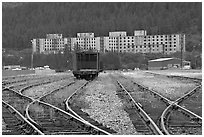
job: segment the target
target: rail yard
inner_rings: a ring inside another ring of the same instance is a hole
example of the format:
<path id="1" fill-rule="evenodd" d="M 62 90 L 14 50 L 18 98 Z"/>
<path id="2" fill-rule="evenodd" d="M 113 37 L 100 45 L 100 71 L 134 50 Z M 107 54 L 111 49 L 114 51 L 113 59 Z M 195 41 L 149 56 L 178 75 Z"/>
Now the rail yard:
<path id="1" fill-rule="evenodd" d="M 170 135 L 202 135 L 202 72 L 186 70 L 171 71 L 167 70 L 157 71 L 146 71 L 138 70 L 136 71 L 108 71 L 102 72 L 94 79 L 88 80 L 75 78 L 71 72 L 67 72 L 43 75 L 30 74 L 13 76 L 7 76 L 2 78 L 2 135 L 18 135 L 22 134 L 31 135 Z"/>

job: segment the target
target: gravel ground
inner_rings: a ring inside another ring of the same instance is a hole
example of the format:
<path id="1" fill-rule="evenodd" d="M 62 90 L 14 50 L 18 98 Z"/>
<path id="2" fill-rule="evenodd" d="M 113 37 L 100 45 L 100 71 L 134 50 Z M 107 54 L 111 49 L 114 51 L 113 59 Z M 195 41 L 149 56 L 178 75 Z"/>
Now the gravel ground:
<path id="1" fill-rule="evenodd" d="M 129 72 L 121 73 L 124 75 L 132 78 L 134 81 L 139 83 L 147 87 L 149 87 L 149 89 L 152 89 L 160 93 L 171 100 L 175 100 L 191 90 L 196 86 L 195 83 L 192 82 L 187 80 L 180 80 L 164 77 L 166 76 L 155 76 L 151 74 L 146 73 L 142 71 L 137 71 L 133 72 Z"/>
<path id="2" fill-rule="evenodd" d="M 186 100 L 183 101 L 180 105 L 187 109 L 188 109 L 193 112 L 202 117 L 202 89 L 199 90 Z"/>
<path id="3" fill-rule="evenodd" d="M 27 86 L 39 83 L 40 84 L 42 84 L 46 82 L 60 81 L 62 79 L 67 78 L 67 79 L 72 77 L 67 75 L 63 76 L 57 75 L 59 76 L 53 75 L 49 75 L 51 76 L 46 76 L 42 77 L 39 79 L 30 79 L 25 82 L 17 83 L 13 84 L 15 90 L 19 90 Z M 17 85 L 21 84 L 20 85 L 20 86 Z"/>
<path id="4" fill-rule="evenodd" d="M 31 88 L 27 90 L 24 91 L 24 93 L 25 95 L 33 98 L 37 98 L 45 94 L 61 87 L 62 86 L 64 86 L 71 82 L 73 79 L 71 80 L 72 79 L 68 79 L 70 80 L 67 79 L 63 80 L 47 84 L 38 86 L 33 88 Z"/>
<path id="5" fill-rule="evenodd" d="M 102 73 L 99 78 L 95 81 L 89 84 L 85 89 L 84 95 L 79 98 L 79 100 L 83 100 L 84 102 L 89 104 L 89 108 L 82 108 L 82 112 L 83 111 L 89 114 L 91 118 L 101 123 L 105 126 L 110 128 L 117 132 L 117 134 L 122 135 L 129 135 L 138 134 L 133 125 L 130 119 L 128 114 L 124 111 L 122 102 L 121 101 L 116 94 L 116 88 L 112 81 L 110 77 L 108 77 L 108 74 L 104 74 Z"/>
<path id="6" fill-rule="evenodd" d="M 43 99 L 44 102 L 47 102 L 58 107 L 62 109 L 64 109 L 64 103 L 63 101 L 69 97 L 73 92 L 86 82 L 85 80 L 77 80 L 75 83 L 67 87 L 56 92 L 54 92 L 44 98 Z"/>
<path id="7" fill-rule="evenodd" d="M 6 130 L 6 125 L 7 125 L 4 121 L 4 119 L 2 119 L 2 130 Z"/>
<path id="8" fill-rule="evenodd" d="M 184 116 L 181 112 L 177 111 L 173 111 L 170 116 L 169 124 L 170 126 L 170 130 L 172 134 L 177 135 L 202 135 L 202 127 L 195 127 L 197 128 L 191 127 L 185 127 L 185 126 L 192 125 L 192 123 L 195 123 L 191 121 L 190 118 Z M 174 126 L 178 125 L 183 127 L 173 127 L 170 125 L 176 125 Z M 199 124 L 194 124 L 197 125 Z M 182 126 L 183 124 L 184 126 Z"/>
<path id="9" fill-rule="evenodd" d="M 152 70 L 150 71 L 146 71 L 149 72 L 159 74 L 166 75 L 179 76 L 183 76 L 187 77 L 196 78 L 202 79 L 202 70 Z"/>

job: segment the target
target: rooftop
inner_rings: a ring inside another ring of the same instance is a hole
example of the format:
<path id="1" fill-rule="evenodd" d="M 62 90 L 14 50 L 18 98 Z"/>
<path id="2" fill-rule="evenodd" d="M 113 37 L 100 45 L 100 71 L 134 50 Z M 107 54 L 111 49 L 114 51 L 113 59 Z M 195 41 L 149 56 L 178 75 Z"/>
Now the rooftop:
<path id="1" fill-rule="evenodd" d="M 150 60 L 147 62 L 152 62 L 163 61 L 170 60 L 174 58 L 160 58 L 158 59 Z"/>
<path id="2" fill-rule="evenodd" d="M 160 58 L 158 59 L 150 60 L 147 62 L 155 62 L 164 61 L 174 59 L 182 60 L 179 58 Z M 189 62 L 191 61 L 187 61 L 183 60 L 183 62 Z"/>

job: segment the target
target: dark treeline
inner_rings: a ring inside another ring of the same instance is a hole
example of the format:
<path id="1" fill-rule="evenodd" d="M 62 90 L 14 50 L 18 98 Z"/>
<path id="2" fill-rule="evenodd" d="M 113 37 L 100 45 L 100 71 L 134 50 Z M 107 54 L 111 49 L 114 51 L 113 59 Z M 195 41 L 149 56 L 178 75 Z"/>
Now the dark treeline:
<path id="1" fill-rule="evenodd" d="M 189 3 L 131 3 L 81 3 L 61 3 L 63 2 L 55 3 L 33 3 L 22 3 L 18 6 L 13 6 L 10 8 L 9 4 L 3 3 L 2 16 L 2 42 L 3 48 L 10 48 L 20 50 L 31 47 L 31 43 L 30 40 L 34 38 L 43 38 L 48 33 L 62 33 L 66 37 L 75 37 L 77 32 L 94 32 L 96 36 L 108 36 L 108 31 L 127 31 L 128 35 L 133 35 L 133 31 L 139 29 L 146 29 L 148 34 L 161 34 L 182 33 L 186 33 L 186 49 L 191 52 L 193 49 L 193 45 L 196 50 L 201 51 L 202 11 L 202 3 L 191 2 Z"/>
<path id="2" fill-rule="evenodd" d="M 181 53 L 179 52 L 169 55 L 164 55 L 160 53 L 155 54 L 153 53 L 144 54 L 136 53 L 119 53 L 121 54 L 110 52 L 106 52 L 108 53 L 101 53 L 100 56 L 101 60 L 103 63 L 103 68 L 106 70 L 130 69 L 140 68 L 141 69 L 147 69 L 148 64 L 148 60 L 157 59 L 157 58 L 166 57 L 172 57 L 181 58 Z M 58 53 L 60 54 L 47 54 L 49 55 L 41 54 L 34 54 L 33 57 L 33 67 L 41 67 L 47 65 L 49 65 L 51 69 L 54 69 L 58 71 L 71 70 L 72 70 L 72 54 L 74 54 L 67 50 L 66 49 L 64 54 Z M 14 51 L 6 52 L 8 53 L 3 53 L 2 60 L 3 66 L 6 65 L 18 65 L 25 66 L 29 68 L 31 67 L 31 55 L 32 51 L 29 49 L 25 50 L 23 50 L 19 52 Z M 186 52 L 183 56 L 184 59 L 191 62 L 191 66 L 193 69 L 196 68 L 201 68 L 202 64 L 201 56 L 200 56 L 199 52 L 198 52 L 194 50 L 193 52 Z M 11 55 L 13 56 L 8 56 Z"/>

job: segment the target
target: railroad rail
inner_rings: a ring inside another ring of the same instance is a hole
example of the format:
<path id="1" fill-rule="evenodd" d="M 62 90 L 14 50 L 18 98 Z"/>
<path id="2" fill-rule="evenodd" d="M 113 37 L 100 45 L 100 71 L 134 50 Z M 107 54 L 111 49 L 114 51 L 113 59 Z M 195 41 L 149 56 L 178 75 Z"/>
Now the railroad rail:
<path id="1" fill-rule="evenodd" d="M 76 95 L 79 90 L 83 89 L 83 87 L 84 87 L 90 82 L 88 81 L 85 83 L 76 90 L 65 100 L 64 100 L 66 108 L 65 106 L 65 109 L 66 111 L 70 113 L 70 112 L 79 118 L 79 119 L 84 120 L 84 119 L 79 116 L 76 112 L 71 109 L 69 101 L 71 101 L 69 100 L 75 96 L 73 95 Z"/>
<path id="2" fill-rule="evenodd" d="M 22 91 L 34 86 L 38 86 L 43 84 L 47 84 L 53 82 L 66 79 L 68 78 L 68 79 L 71 77 L 66 77 L 58 78 L 54 79 L 56 78 L 52 76 L 51 78 L 43 77 L 38 77 L 30 79 L 25 79 L 17 81 L 10 82 L 10 83 L 8 82 L 7 84 L 17 83 L 20 82 L 28 81 L 28 80 L 33 82 L 31 83 L 22 83 L 15 85 L 5 86 L 6 84 L 2 85 L 5 87 L 12 88 L 25 85 L 29 84 L 27 85 L 29 86 L 24 86 L 26 87 L 22 88 Z M 36 81 L 40 79 L 41 79 L 40 81 L 43 79 L 46 79 L 45 81 L 43 80 L 43 82 L 42 82 Z M 71 78 L 73 78 L 72 76 Z"/>
<path id="3" fill-rule="evenodd" d="M 29 112 L 29 107 L 37 102 L 41 104 L 45 105 L 57 110 L 57 111 L 64 115 L 62 116 L 66 118 L 70 121 L 71 118 L 71 121 L 78 121 L 77 123 L 82 126 L 79 126 L 86 131 L 69 131 L 69 128 L 67 131 L 63 131 L 64 129 L 62 128 L 60 132 L 52 132 L 51 134 L 83 134 L 101 134 L 106 135 L 104 134 L 109 134 L 108 132 L 104 131 L 97 127 L 93 125 L 81 118 L 79 118 L 79 117 L 69 113 L 57 107 L 48 103 L 41 101 L 45 97 L 54 92 L 59 91 L 59 90 L 71 85 L 75 83 L 75 81 L 71 82 L 67 85 L 61 87 L 45 94 L 40 97 L 36 100 L 35 100 L 28 105 L 26 109 L 26 114 L 28 119 L 37 127 L 43 131 L 43 127 L 46 127 L 44 126 L 43 126 L 31 118 Z M 50 134 L 50 132 L 46 132 L 45 134 Z M 65 115 L 64 111 L 65 112 L 67 113 Z M 46 117 L 45 119 L 47 119 Z M 48 129 L 49 131 L 49 128 Z"/>
<path id="4" fill-rule="evenodd" d="M 24 75 L 22 76 L 17 76 L 19 77 L 14 76 L 6 77 L 8 78 L 3 78 L 2 83 L 2 85 L 10 84 L 20 82 L 22 82 L 27 80 L 32 77 L 28 77 L 30 76 L 34 77 L 37 75 Z M 8 80 L 9 78 L 16 79 L 18 80 L 12 80 L 14 81 Z M 40 77 L 36 77 L 36 79 L 42 78 Z M 24 79 L 17 79 L 19 78 L 26 78 Z M 6 79 L 6 80 L 5 81 L 5 79 Z"/>
<path id="5" fill-rule="evenodd" d="M 163 135 L 163 134 L 156 124 L 154 122 L 144 110 L 142 109 L 140 104 L 136 102 L 129 92 L 125 89 L 125 87 L 117 80 L 118 85 L 121 87 L 126 94 L 127 95 L 128 95 L 131 100 L 129 101 L 133 102 L 135 108 L 137 109 L 138 113 L 140 116 L 144 121 L 151 131 L 156 135 Z"/>
<path id="6" fill-rule="evenodd" d="M 36 135 L 45 135 L 39 130 L 31 123 L 20 113 L 13 107 L 4 101 L 2 99 L 2 104 L 4 108 L 2 109 L 3 111 L 3 119 L 9 122 L 6 122 L 8 129 L 7 127 L 5 132 L 4 129 L 2 133 L 3 135 L 5 134 L 9 134 L 13 135 L 20 134 L 26 134 L 31 135 L 29 134 Z M 7 109 L 7 111 L 4 110 Z"/>
<path id="7" fill-rule="evenodd" d="M 192 80 L 197 83 L 201 84 L 202 79 L 200 78 L 190 77 L 184 76 L 174 75 L 170 75 L 160 74 L 152 72 L 145 72 L 147 73 L 155 75 L 165 76 L 169 78 L 173 78 L 186 79 Z"/>
<path id="8" fill-rule="evenodd" d="M 56 80 L 52 80 L 39 83 L 34 83 L 36 84 L 29 85 L 21 89 L 20 92 L 21 93 L 23 94 L 24 91 L 35 86 L 39 86 L 44 84 L 48 84 L 54 82 L 59 81 L 59 80 L 59 79 Z M 60 80 L 63 80 L 67 79 L 67 78 L 63 78 L 61 79 Z M 67 86 L 70 86 L 68 85 L 72 84 L 74 83 L 69 83 Z M 69 79 L 67 80 L 72 79 L 73 79 L 73 76 L 72 78 L 68 78 Z M 51 92 L 47 93 L 50 94 L 50 93 Z M 66 87 L 66 85 L 64 86 Z M 53 92 L 54 92 L 54 91 L 53 90 Z M 45 96 L 46 96 L 46 95 L 45 94 Z"/>
<path id="9" fill-rule="evenodd" d="M 96 124 L 96 125 L 92 123 L 88 122 L 88 120 L 86 120 L 83 118 L 78 114 L 77 113 L 77 112 L 73 110 L 70 106 L 71 105 L 70 100 L 76 95 L 77 95 L 78 92 L 82 89 L 90 82 L 92 81 L 88 81 L 82 85 L 76 90 L 66 99 L 64 100 L 65 106 L 65 110 L 70 113 L 74 115 L 83 121 L 89 124 L 90 125 L 91 125 L 96 129 L 99 131 L 99 135 L 101 131 L 101 133 L 108 135 L 110 135 L 115 131 L 113 131 L 110 129 L 106 127 L 105 127 L 102 125 L 95 122 Z M 109 131 L 106 131 L 107 130 Z"/>
<path id="10" fill-rule="evenodd" d="M 99 131 L 92 125 L 67 112 L 63 110 L 48 103 L 43 102 L 38 100 L 35 101 L 28 105 L 31 105 L 37 102 L 40 105 L 48 108 L 53 110 L 54 111 L 54 115 L 56 115 L 59 117 L 57 118 L 53 116 L 54 121 L 50 119 L 51 115 L 47 114 L 44 115 L 48 115 L 47 116 L 40 118 L 39 117 L 34 120 L 33 119 L 35 118 L 31 118 L 29 112 L 30 114 L 29 108 L 30 106 L 27 107 L 28 110 L 25 112 L 27 112 L 27 116 L 30 121 L 32 121 L 32 123 L 37 123 L 38 126 L 39 124 L 38 128 L 41 127 L 40 129 L 41 131 L 42 132 L 46 134 L 84 134 L 105 134 L 99 130 Z M 58 124 L 59 125 L 53 125 L 56 123 L 60 123 L 60 125 Z M 55 126 L 58 128 L 56 129 L 55 130 Z M 69 124 L 73 122 L 75 123 L 71 124 Z M 38 125 L 39 120 L 40 122 Z M 37 120 L 38 122 L 36 122 Z M 64 126 L 65 125 L 67 126 Z"/>
<path id="11" fill-rule="evenodd" d="M 25 111 L 23 109 L 27 103 L 32 102 L 33 99 L 26 96 L 20 93 L 19 92 L 9 88 L 4 88 L 2 92 L 2 100 L 6 102 L 16 108 L 20 113 L 24 115 Z"/>
<path id="12" fill-rule="evenodd" d="M 179 105 L 178 104 L 182 102 L 182 101 L 186 99 L 190 96 L 194 94 L 200 87 L 201 89 L 201 85 L 196 87 L 195 88 L 186 94 L 179 98 L 167 107 L 163 112 L 161 116 L 161 127 L 165 134 L 169 135 L 169 133 L 167 129 L 166 130 L 166 126 L 169 124 L 167 124 L 170 114 L 171 111 L 173 110 L 180 109 L 182 113 L 186 116 L 191 118 L 191 120 L 196 122 L 200 125 L 202 125 L 202 117 L 201 117 L 185 108 L 184 108 Z"/>
<path id="13" fill-rule="evenodd" d="M 163 112 L 160 118 L 160 122 L 161 128 L 164 134 L 170 135 L 166 127 L 168 121 L 169 115 L 172 109 L 179 109 L 185 116 L 190 117 L 192 121 L 197 122 L 200 126 L 202 122 L 202 117 L 201 117 L 187 109 L 179 105 L 181 102 L 185 100 L 192 95 L 200 88 L 201 88 L 201 85 L 196 86 L 196 87 L 189 92 L 184 95 L 176 100 L 177 101 L 172 101 L 168 99 L 162 95 L 155 91 L 144 86 L 144 85 L 137 83 L 133 81 L 131 81 L 135 84 L 140 88 L 144 90 L 149 91 L 151 93 L 166 104 L 168 106 Z M 125 77 L 123 78 L 127 79 L 126 77 L 122 76 L 120 77 Z M 160 75 L 159 73 L 158 75 Z"/>

